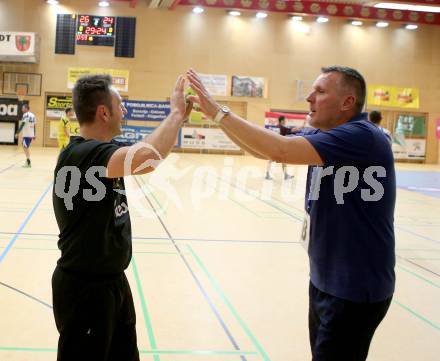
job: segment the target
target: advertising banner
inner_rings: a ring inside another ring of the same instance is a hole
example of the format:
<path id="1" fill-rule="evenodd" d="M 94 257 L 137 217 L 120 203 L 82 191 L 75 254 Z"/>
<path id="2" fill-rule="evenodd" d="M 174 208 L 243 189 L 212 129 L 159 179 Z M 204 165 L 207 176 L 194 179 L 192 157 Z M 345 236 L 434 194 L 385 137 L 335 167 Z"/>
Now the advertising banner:
<path id="1" fill-rule="evenodd" d="M 68 73 L 67 77 L 68 81 L 67 86 L 69 89 L 73 89 L 74 85 L 78 78 L 86 75 L 99 74 L 108 74 L 112 76 L 112 85 L 118 90 L 122 92 L 128 92 L 129 70 L 106 69 L 100 68 L 68 68 Z"/>
<path id="2" fill-rule="evenodd" d="M 49 138 L 53 139 L 57 139 L 58 137 L 58 133 L 59 121 L 50 121 L 49 134 Z M 70 135 L 73 136 L 79 136 L 80 134 L 79 123 L 76 121 L 71 121 L 70 124 Z"/>
<path id="3" fill-rule="evenodd" d="M 425 137 L 426 135 L 425 116 L 419 116 L 407 115 L 402 114 L 398 116 L 395 132 L 397 134 L 403 134 L 407 137 L 413 137 L 411 136 L 421 137 Z"/>
<path id="4" fill-rule="evenodd" d="M 49 118 L 61 118 L 65 113 L 65 108 L 72 108 L 72 97 L 70 96 L 51 95 L 47 95 L 46 100 L 46 116 Z"/>
<path id="5" fill-rule="evenodd" d="M 393 88 L 392 99 L 392 106 L 396 107 L 405 108 L 412 108 L 419 109 L 419 90 L 415 88 Z"/>
<path id="6" fill-rule="evenodd" d="M 279 124 L 278 119 L 281 115 L 285 117 L 285 126 L 290 128 L 297 127 L 302 127 L 306 126 L 306 114 L 300 113 L 294 113 L 272 112 L 265 112 L 265 122 L 264 124 L 265 128 L 272 130 L 279 133 Z"/>
<path id="7" fill-rule="evenodd" d="M 4 122 L 0 122 L 0 144 L 8 144 L 10 145 L 17 144 L 17 140 L 15 137 L 15 133 L 17 129 L 17 123 L 13 121 L 2 121 Z"/>
<path id="8" fill-rule="evenodd" d="M 395 141 L 392 146 L 393 153 L 395 159 L 424 159 L 426 151 L 426 139 L 417 139 L 405 138 L 402 142 L 400 139 Z"/>
<path id="9" fill-rule="evenodd" d="M 22 113 L 21 108 L 24 103 L 27 103 L 27 101 L 23 102 L 16 98 L 0 98 L 0 121 L 17 121 L 22 119 Z"/>
<path id="10" fill-rule="evenodd" d="M 125 120 L 150 121 L 162 121 L 167 117 L 170 112 L 170 103 L 168 102 L 141 101 L 136 100 L 123 101 L 124 106 L 127 110 L 127 113 L 124 117 Z"/>
<path id="11" fill-rule="evenodd" d="M 200 77 L 203 84 L 208 91 L 212 96 L 225 96 L 229 95 L 227 92 L 227 77 L 226 75 L 204 74 L 199 74 Z"/>
<path id="12" fill-rule="evenodd" d="M 368 88 L 368 106 L 385 106 L 389 107 L 412 108 L 419 109 L 419 89 L 415 88 L 403 88 L 379 85 L 369 85 Z"/>
<path id="13" fill-rule="evenodd" d="M 35 63 L 38 62 L 38 47 L 37 41 L 38 39 L 36 33 L 26 32 L 18 32 L 0 31 L 0 61 L 19 62 Z"/>
<path id="14" fill-rule="evenodd" d="M 264 78 L 260 77 L 239 76 L 235 75 L 232 78 L 232 96 L 258 97 L 264 97 L 265 86 L 265 82 Z"/>
<path id="15" fill-rule="evenodd" d="M 237 151 L 242 150 L 238 146 L 229 139 L 221 129 L 215 128 L 203 128 L 183 127 L 181 130 L 181 148 L 200 149 L 223 150 L 232 150 Z"/>
<path id="16" fill-rule="evenodd" d="M 152 133 L 156 128 L 156 127 L 131 126 L 127 125 L 122 125 L 122 134 L 114 138 L 117 141 L 129 144 L 133 144 L 142 140 L 143 137 Z M 175 144 L 175 147 L 180 147 L 180 130 Z"/>

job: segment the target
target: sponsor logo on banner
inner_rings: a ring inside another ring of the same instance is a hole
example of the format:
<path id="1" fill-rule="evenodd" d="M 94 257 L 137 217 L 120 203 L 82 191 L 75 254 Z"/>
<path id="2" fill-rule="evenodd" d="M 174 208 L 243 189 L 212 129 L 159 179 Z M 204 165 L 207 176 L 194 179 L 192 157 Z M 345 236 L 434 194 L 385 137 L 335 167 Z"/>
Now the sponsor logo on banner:
<path id="1" fill-rule="evenodd" d="M 265 112 L 265 121 L 264 125 L 266 129 L 269 129 L 276 132 L 279 132 L 279 126 L 278 117 L 283 116 L 285 117 L 285 126 L 290 128 L 295 127 L 302 127 L 306 126 L 306 114 L 300 113 L 294 113 L 272 112 Z"/>
<path id="2" fill-rule="evenodd" d="M 226 75 L 204 74 L 199 74 L 201 80 L 203 84 L 210 94 L 214 96 L 225 96 L 229 95 L 227 91 L 227 77 Z"/>
<path id="3" fill-rule="evenodd" d="M 16 121 L 21 120 L 22 117 L 22 113 L 21 108 L 22 104 L 26 103 L 28 102 L 21 102 L 16 98 L 0 98 L 0 121 Z"/>
<path id="4" fill-rule="evenodd" d="M 58 132 L 59 124 L 60 120 L 55 121 L 55 120 L 51 121 L 50 120 L 49 138 L 52 139 L 57 139 L 58 137 Z M 80 136 L 80 130 L 79 123 L 76 121 L 71 121 L 70 124 L 70 135 L 73 136 Z"/>
<path id="5" fill-rule="evenodd" d="M 123 92 L 128 92 L 129 72 L 128 70 L 111 69 L 97 68 L 68 68 L 68 88 L 72 90 L 76 82 L 79 78 L 86 75 L 99 74 L 109 74 L 112 78 L 112 84 L 114 87 L 116 89 Z"/>
<path id="6" fill-rule="evenodd" d="M 114 138 L 116 141 L 128 144 L 133 144 L 138 142 L 142 140 L 146 136 L 152 133 L 156 128 L 156 127 L 131 126 L 126 125 L 121 126 L 122 134 Z M 180 147 L 180 133 L 177 138 L 176 147 Z"/>
<path id="7" fill-rule="evenodd" d="M 17 50 L 22 51 L 20 52 L 26 51 L 30 48 L 31 42 L 31 36 L 27 35 L 16 35 L 15 38 L 15 42 Z"/>
<path id="8" fill-rule="evenodd" d="M 144 101 L 131 100 L 122 102 L 127 110 L 127 113 L 124 117 L 125 120 L 152 121 L 162 121 L 169 115 L 170 111 L 170 102 L 154 102 Z"/>
<path id="9" fill-rule="evenodd" d="M 401 88 L 389 86 L 379 85 L 368 85 L 368 105 L 373 106 L 386 106 L 390 107 L 411 108 L 419 108 L 419 88 Z"/>
<path id="10" fill-rule="evenodd" d="M 72 97 L 70 96 L 48 95 L 46 98 L 46 116 L 52 118 L 59 118 L 65 114 L 65 109 L 70 107 L 71 109 L 72 107 Z"/>
<path id="11" fill-rule="evenodd" d="M 201 128 L 185 127 L 181 129 L 181 148 L 198 149 L 225 150 L 232 150 L 237 151 L 242 150 L 238 146 L 229 139 L 221 129 L 215 128 Z"/>
<path id="12" fill-rule="evenodd" d="M 26 32 L 17 32 L 7 31 L 9 32 L 0 31 L 0 61 L 5 61 L 8 59 L 16 61 L 17 57 L 20 59 L 25 59 L 24 57 L 28 56 L 32 56 L 37 57 L 37 42 L 38 38 L 36 33 Z M 3 58 L 5 57 L 13 57 L 11 58 Z"/>

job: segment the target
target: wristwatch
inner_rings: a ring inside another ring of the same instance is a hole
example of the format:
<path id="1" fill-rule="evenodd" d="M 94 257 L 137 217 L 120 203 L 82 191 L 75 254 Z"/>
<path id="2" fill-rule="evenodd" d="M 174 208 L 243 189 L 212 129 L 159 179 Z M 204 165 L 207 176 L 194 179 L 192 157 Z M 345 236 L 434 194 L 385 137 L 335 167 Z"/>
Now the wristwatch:
<path id="1" fill-rule="evenodd" d="M 230 114 L 230 110 L 229 107 L 222 105 L 213 119 L 213 120 L 216 124 L 220 124 L 220 122 L 223 118 L 229 114 Z"/>

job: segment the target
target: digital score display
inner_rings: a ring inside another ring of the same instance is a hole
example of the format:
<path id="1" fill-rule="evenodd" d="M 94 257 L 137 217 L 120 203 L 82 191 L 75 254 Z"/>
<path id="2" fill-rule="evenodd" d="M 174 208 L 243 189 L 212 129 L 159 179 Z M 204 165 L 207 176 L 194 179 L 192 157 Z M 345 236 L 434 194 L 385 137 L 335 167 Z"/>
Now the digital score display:
<path id="1" fill-rule="evenodd" d="M 79 45 L 91 45 L 110 46 L 114 46 L 114 41 L 115 37 L 114 34 L 116 17 L 97 16 L 89 15 L 78 15 L 78 21 L 76 37 L 76 43 Z"/>

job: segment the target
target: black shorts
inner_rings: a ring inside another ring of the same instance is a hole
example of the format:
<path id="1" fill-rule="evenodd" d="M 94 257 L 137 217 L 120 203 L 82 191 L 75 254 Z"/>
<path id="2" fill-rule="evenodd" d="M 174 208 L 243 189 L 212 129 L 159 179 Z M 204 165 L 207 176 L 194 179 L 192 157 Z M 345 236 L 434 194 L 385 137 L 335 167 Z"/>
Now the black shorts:
<path id="1" fill-rule="evenodd" d="M 57 361 L 139 361 L 139 356 L 135 326 L 136 322 L 135 311 L 131 292 L 128 282 L 124 273 L 107 279 L 95 280 L 89 280 L 56 267 L 52 278 L 53 300 L 53 309 L 56 325 L 59 332 L 58 352 Z"/>
<path id="2" fill-rule="evenodd" d="M 310 282 L 309 291 L 309 325 L 310 341 L 313 358 L 312 361 L 364 361 L 367 357 L 371 340 L 377 327 L 385 316 L 391 303 L 391 297 L 381 302 L 369 303 L 359 303 L 346 300 L 328 294 L 319 290 Z"/>

